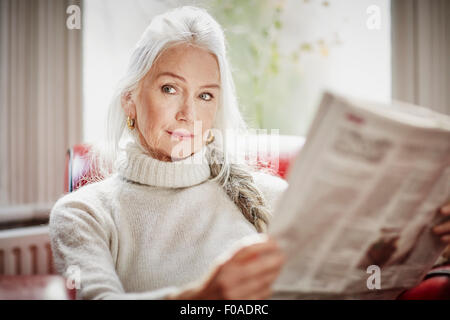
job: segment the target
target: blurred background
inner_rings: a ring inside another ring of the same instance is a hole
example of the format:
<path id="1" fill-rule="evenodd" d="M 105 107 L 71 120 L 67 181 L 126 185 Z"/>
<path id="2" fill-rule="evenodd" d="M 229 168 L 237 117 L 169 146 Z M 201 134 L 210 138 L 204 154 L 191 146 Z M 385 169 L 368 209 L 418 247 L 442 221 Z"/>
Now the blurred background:
<path id="1" fill-rule="evenodd" d="M 125 70 L 131 51 L 153 16 L 180 5 L 194 5 L 206 8 L 224 28 L 229 47 L 229 56 L 242 112 L 252 128 L 277 129 L 284 135 L 306 136 L 324 89 L 328 88 L 341 93 L 386 103 L 393 98 L 418 104 L 450 114 L 450 1 L 444 0 L 215 0 L 207 1 L 111 0 L 0 0 L 0 226 L 8 227 L 20 220 L 46 219 L 53 202 L 63 194 L 64 162 L 67 149 L 77 143 L 98 141 L 104 137 L 106 112 L 115 86 Z"/>

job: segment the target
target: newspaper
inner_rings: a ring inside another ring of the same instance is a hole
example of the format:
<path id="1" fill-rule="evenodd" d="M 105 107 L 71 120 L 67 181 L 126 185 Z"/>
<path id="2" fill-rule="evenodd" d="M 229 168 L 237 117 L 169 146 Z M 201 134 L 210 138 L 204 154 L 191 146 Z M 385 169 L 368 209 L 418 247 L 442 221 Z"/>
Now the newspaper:
<path id="1" fill-rule="evenodd" d="M 329 92 L 325 92 L 305 144 L 289 169 L 288 176 L 289 187 L 276 204 L 274 216 L 268 230 L 278 241 L 288 258 L 274 285 L 274 299 L 306 298 L 351 299 L 394 299 L 403 291 L 418 284 L 440 256 L 446 246 L 429 230 L 442 218 L 436 209 L 450 200 L 450 117 L 437 113 L 425 108 L 397 102 L 387 105 L 371 103 L 343 97 Z"/>

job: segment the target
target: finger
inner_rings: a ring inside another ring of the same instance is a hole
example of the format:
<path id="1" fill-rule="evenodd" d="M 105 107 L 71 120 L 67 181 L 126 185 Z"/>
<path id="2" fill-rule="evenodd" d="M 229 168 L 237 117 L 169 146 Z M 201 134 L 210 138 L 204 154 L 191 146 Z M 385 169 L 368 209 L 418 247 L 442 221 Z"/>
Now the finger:
<path id="1" fill-rule="evenodd" d="M 450 233 L 450 221 L 448 221 L 443 223 L 442 223 L 438 225 L 433 228 L 433 232 L 438 235 L 449 233 Z"/>
<path id="2" fill-rule="evenodd" d="M 276 270 L 261 275 L 241 284 L 241 285 L 237 286 L 236 289 L 241 297 L 245 298 L 252 295 L 257 295 L 271 287 L 272 284 L 277 277 L 279 272 Z"/>
<path id="3" fill-rule="evenodd" d="M 250 295 L 241 299 L 256 300 L 263 300 L 269 298 L 272 294 L 272 288 L 268 287 L 263 290 Z"/>
<path id="4" fill-rule="evenodd" d="M 446 216 L 450 216 L 450 203 L 449 203 L 445 205 L 440 208 L 441 215 L 442 214 Z"/>
<path id="5" fill-rule="evenodd" d="M 258 296 L 264 290 L 266 290 L 267 284 L 265 287 L 258 285 L 259 286 L 254 285 L 250 286 L 247 283 L 245 286 L 241 285 L 238 285 L 232 289 L 229 293 L 229 296 L 233 299 L 238 299 L 236 300 L 245 299 L 249 299 L 253 296 L 254 297 Z M 263 281 L 261 278 L 260 281 Z M 264 280 L 265 281 L 267 282 L 267 280 Z"/>
<path id="6" fill-rule="evenodd" d="M 267 257 L 249 262 L 247 264 L 243 265 L 234 264 L 225 269 L 222 275 L 226 280 L 231 291 L 230 296 L 238 298 L 239 297 L 245 298 L 254 291 L 260 291 L 272 283 L 279 274 L 282 266 L 285 260 L 285 256 L 279 252 Z"/>
<path id="7" fill-rule="evenodd" d="M 231 264 L 224 267 L 223 271 L 220 275 L 221 280 L 226 279 L 227 287 L 231 288 L 232 292 L 240 292 L 241 288 L 245 288 L 249 282 L 256 280 L 260 282 L 261 278 L 268 276 L 273 275 L 273 279 L 277 277 L 284 262 L 284 255 L 280 258 L 278 254 L 278 257 L 273 257 L 255 260 L 244 265 L 236 264 Z"/>
<path id="8" fill-rule="evenodd" d="M 268 288 L 261 293 L 261 299 L 267 299 L 271 297 L 273 293 L 273 291 L 272 286 L 269 286 Z"/>
<path id="9" fill-rule="evenodd" d="M 257 259 L 251 260 L 244 264 L 240 266 L 241 273 L 245 275 L 251 274 L 256 275 L 261 272 L 265 272 L 279 267 L 284 263 L 285 259 L 284 255 L 280 251 L 276 251 L 266 255 Z"/>
<path id="10" fill-rule="evenodd" d="M 447 244 L 450 244 L 450 235 L 446 235 L 441 237 L 441 241 Z"/>
<path id="11" fill-rule="evenodd" d="M 237 275 L 235 279 L 236 279 L 236 283 L 242 283 L 250 280 L 255 279 L 269 273 L 278 273 L 284 263 L 285 259 L 283 255 L 276 253 L 278 254 L 273 254 L 262 259 L 253 260 L 243 265 L 236 268 Z"/>
<path id="12" fill-rule="evenodd" d="M 245 262 L 243 261 L 256 257 L 254 256 L 270 254 L 275 251 L 279 250 L 278 245 L 272 240 L 268 240 L 268 241 L 260 243 L 253 244 L 242 248 L 238 251 L 236 253 L 232 258 L 233 261 L 238 262 Z"/>

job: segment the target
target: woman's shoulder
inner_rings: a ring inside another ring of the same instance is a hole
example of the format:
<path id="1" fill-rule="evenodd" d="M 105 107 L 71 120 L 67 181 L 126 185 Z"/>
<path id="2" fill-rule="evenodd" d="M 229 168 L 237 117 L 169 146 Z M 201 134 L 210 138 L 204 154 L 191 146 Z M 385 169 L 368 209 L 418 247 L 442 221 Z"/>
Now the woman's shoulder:
<path id="1" fill-rule="evenodd" d="M 56 204 L 63 202 L 69 201 L 84 200 L 88 201 L 91 200 L 97 200 L 101 199 L 106 196 L 110 195 L 111 190 L 114 186 L 117 181 L 117 175 L 113 175 L 111 176 L 94 182 L 90 182 L 84 185 L 69 193 L 65 194 L 57 200 Z"/>
<path id="2" fill-rule="evenodd" d="M 288 182 L 284 179 L 270 172 L 260 170 L 252 172 L 252 175 L 255 183 L 264 195 L 272 208 L 275 208 L 277 202 L 281 196 L 288 186 Z"/>
<path id="3" fill-rule="evenodd" d="M 107 208 L 111 203 L 112 198 L 114 195 L 114 186 L 117 185 L 116 176 L 112 176 L 103 180 L 87 184 L 70 193 L 68 193 L 60 197 L 54 204 L 50 213 L 50 221 L 51 221 L 58 216 L 80 215 L 85 214 L 93 216 L 97 219 L 104 219 L 104 212 L 108 212 Z"/>

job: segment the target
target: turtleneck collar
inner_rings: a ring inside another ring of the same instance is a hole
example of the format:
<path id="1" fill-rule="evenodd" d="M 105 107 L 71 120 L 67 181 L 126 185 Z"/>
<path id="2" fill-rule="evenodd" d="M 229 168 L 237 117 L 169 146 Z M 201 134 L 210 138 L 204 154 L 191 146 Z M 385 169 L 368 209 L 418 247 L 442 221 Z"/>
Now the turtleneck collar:
<path id="1" fill-rule="evenodd" d="M 211 175 L 209 164 L 206 156 L 207 146 L 203 146 L 201 150 L 184 159 L 171 162 L 162 161 L 152 157 L 146 152 L 135 142 L 128 142 L 122 150 L 117 162 L 117 170 L 120 175 L 129 180 L 142 184 L 159 187 L 174 188 L 187 187 L 199 184 L 207 180 Z"/>

